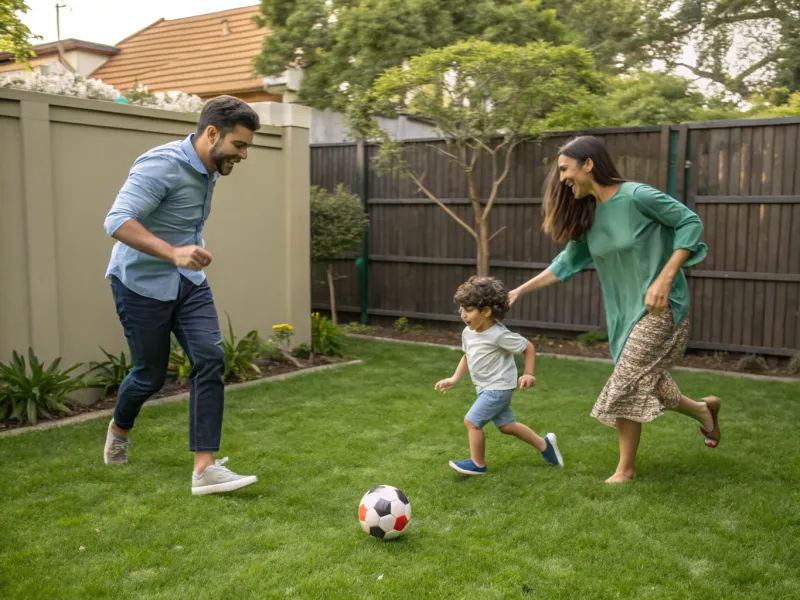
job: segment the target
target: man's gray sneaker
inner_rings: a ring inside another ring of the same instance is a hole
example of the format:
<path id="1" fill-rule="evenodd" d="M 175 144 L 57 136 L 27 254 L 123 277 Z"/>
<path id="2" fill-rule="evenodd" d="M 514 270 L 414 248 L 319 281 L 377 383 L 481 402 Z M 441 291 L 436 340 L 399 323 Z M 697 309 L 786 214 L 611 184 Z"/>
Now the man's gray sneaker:
<path id="1" fill-rule="evenodd" d="M 192 475 L 192 495 L 210 494 L 233 491 L 252 484 L 257 481 L 257 476 L 242 476 L 235 473 L 223 466 L 228 460 L 228 457 L 215 461 L 215 464 L 206 468 L 202 475 Z"/>
<path id="2" fill-rule="evenodd" d="M 127 463 L 127 446 L 131 443 L 126 437 L 117 435 L 112 432 L 112 425 L 114 422 L 112 417 L 108 427 L 104 451 L 104 460 L 105 464 L 123 464 Z"/>

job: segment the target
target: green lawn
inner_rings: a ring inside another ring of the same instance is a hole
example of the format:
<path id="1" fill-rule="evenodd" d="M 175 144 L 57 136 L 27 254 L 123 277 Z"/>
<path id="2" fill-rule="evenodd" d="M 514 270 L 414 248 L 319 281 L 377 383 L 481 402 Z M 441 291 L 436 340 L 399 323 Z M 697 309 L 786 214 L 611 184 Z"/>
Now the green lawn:
<path id="1" fill-rule="evenodd" d="M 551 468 L 527 445 L 487 427 L 488 476 L 463 479 L 446 462 L 469 455 L 462 419 L 474 396 L 468 381 L 443 397 L 432 390 L 436 379 L 450 375 L 460 355 L 448 350 L 349 339 L 347 355 L 361 357 L 365 364 L 231 392 L 227 398 L 222 452 L 235 472 L 259 475 L 259 483 L 230 495 L 191 497 L 186 402 L 143 409 L 134 433 L 129 465 L 113 468 L 101 462 L 106 419 L 0 440 L 0 598 L 586 598 L 800 598 L 800 385 L 679 372 L 675 377 L 685 393 L 695 398 L 712 392 L 722 397 L 722 442 L 718 450 L 705 449 L 696 423 L 672 413 L 645 427 L 634 484 L 605 486 L 617 462 L 616 433 L 587 415 L 611 368 L 606 365 L 538 357 L 536 389 L 515 395 L 515 416 L 541 434 L 557 432 L 567 468 Z M 414 517 L 401 538 L 387 543 L 364 535 L 357 522 L 357 504 L 367 489 L 386 482 L 407 493 Z"/>

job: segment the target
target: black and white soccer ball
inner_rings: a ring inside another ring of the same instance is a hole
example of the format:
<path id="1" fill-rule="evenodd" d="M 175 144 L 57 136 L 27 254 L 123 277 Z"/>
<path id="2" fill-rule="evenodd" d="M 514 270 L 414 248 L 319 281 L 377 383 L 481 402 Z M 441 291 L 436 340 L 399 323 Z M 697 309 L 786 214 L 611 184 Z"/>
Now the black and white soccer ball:
<path id="1" fill-rule="evenodd" d="M 401 535 L 411 518 L 411 506 L 406 496 L 398 489 L 389 485 L 380 485 L 366 492 L 361 500 L 358 511 L 359 522 L 363 530 L 371 536 L 383 539 L 394 539 Z"/>

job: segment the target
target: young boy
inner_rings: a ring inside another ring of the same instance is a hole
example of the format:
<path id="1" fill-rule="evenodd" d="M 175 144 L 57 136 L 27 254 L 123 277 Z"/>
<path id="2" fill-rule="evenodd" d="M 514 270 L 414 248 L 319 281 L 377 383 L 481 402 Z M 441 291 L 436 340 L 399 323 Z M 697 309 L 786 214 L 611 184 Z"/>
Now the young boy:
<path id="1" fill-rule="evenodd" d="M 458 472 L 467 475 L 486 474 L 483 426 L 491 420 L 502 433 L 512 435 L 534 446 L 548 463 L 563 467 L 563 460 L 558 448 L 555 434 L 549 433 L 543 438 L 524 425 L 515 421 L 511 406 L 512 394 L 517 384 L 521 390 L 534 386 L 534 345 L 521 336 L 508 330 L 501 322 L 509 306 L 507 289 L 497 278 L 473 276 L 458 288 L 454 300 L 460 307 L 460 315 L 466 326 L 462 334 L 462 348 L 465 352 L 453 376 L 436 383 L 435 389 L 444 393 L 455 385 L 469 371 L 478 396 L 463 420 L 469 437 L 470 458 L 459 461 L 449 461 L 449 465 Z M 517 370 L 513 354 L 524 353 L 525 365 L 523 375 L 517 379 Z"/>

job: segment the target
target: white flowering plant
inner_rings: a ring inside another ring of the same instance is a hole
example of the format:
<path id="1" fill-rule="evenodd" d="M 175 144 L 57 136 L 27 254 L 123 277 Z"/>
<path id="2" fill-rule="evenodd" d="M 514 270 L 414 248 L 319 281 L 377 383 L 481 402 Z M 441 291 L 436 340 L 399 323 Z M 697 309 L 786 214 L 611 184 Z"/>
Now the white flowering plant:
<path id="1" fill-rule="evenodd" d="M 114 87 L 96 79 L 87 78 L 69 73 L 46 75 L 34 72 L 24 76 L 16 76 L 0 78 L 0 88 L 11 88 L 30 91 L 117 102 L 171 111 L 197 113 L 201 111 L 204 101 L 198 96 L 177 91 L 152 93 L 144 86 L 139 84 L 124 95 Z"/>

